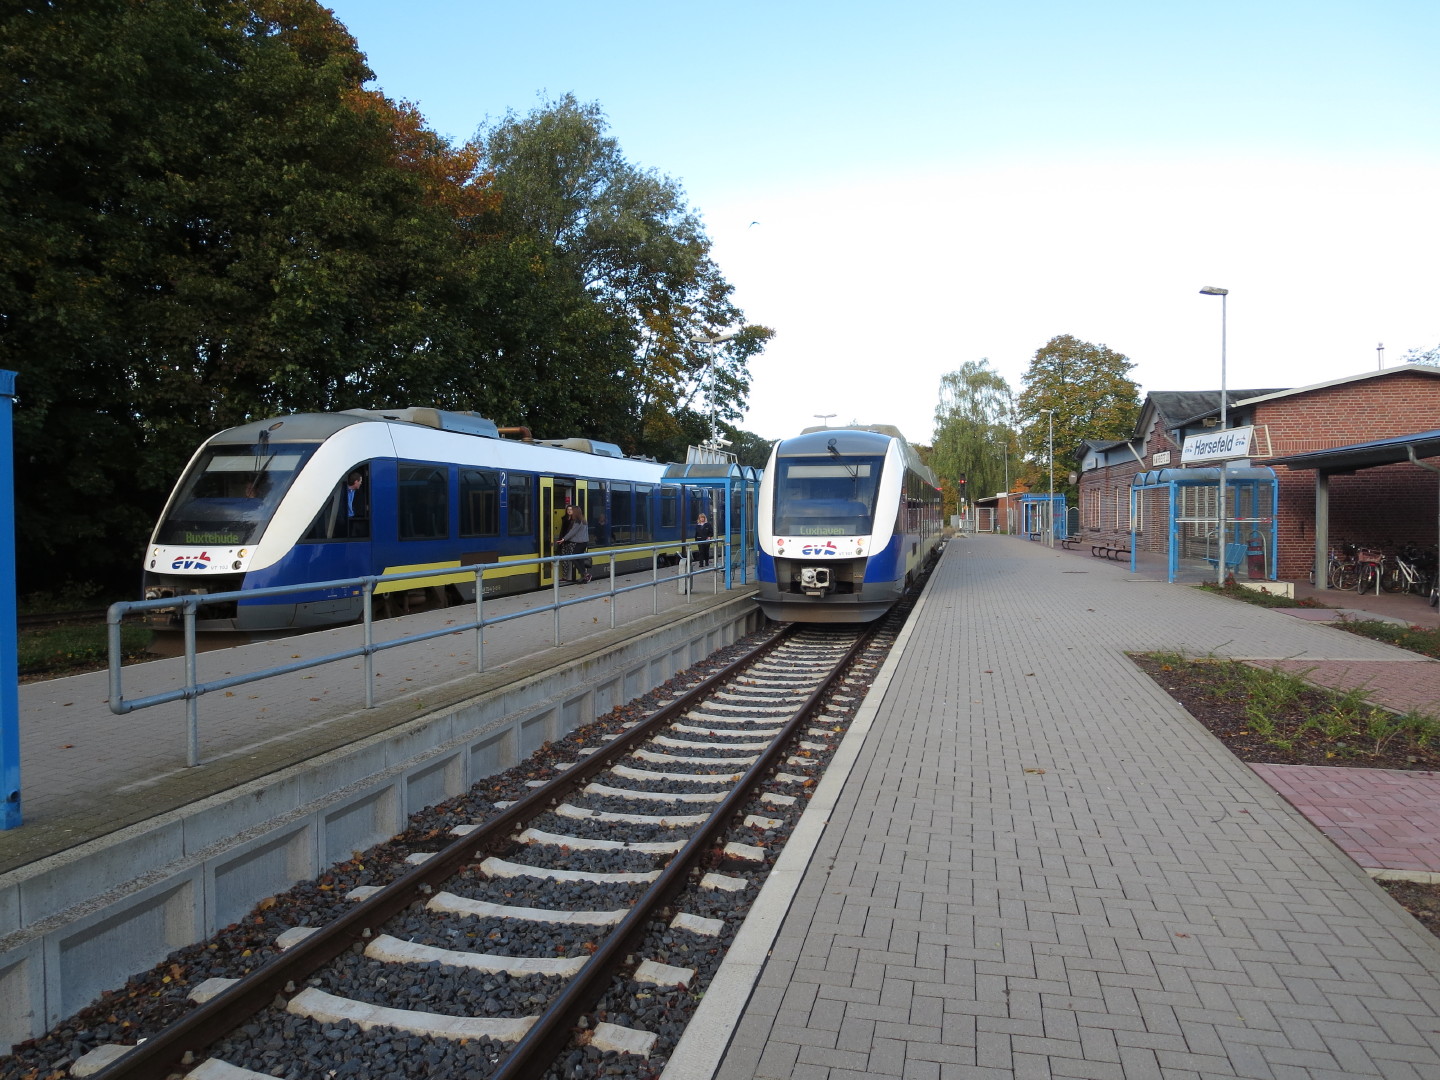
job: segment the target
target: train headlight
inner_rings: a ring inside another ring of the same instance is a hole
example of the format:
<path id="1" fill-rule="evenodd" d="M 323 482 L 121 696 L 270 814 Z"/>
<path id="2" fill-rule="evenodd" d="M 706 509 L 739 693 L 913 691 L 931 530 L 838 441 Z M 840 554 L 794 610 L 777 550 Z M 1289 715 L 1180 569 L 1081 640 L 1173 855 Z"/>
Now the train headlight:
<path id="1" fill-rule="evenodd" d="M 237 559 L 232 564 L 232 569 L 237 571 L 242 568 L 242 562 Z"/>

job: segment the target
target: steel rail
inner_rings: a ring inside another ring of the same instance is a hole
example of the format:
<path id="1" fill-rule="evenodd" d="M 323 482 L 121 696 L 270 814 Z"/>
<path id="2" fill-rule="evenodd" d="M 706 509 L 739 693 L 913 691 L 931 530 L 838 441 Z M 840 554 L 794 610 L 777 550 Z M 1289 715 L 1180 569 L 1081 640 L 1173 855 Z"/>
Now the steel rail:
<path id="1" fill-rule="evenodd" d="M 513 846 L 514 825 L 546 809 L 609 765 L 746 667 L 762 659 L 795 633 L 792 625 L 692 687 L 644 721 L 518 801 L 470 833 L 457 838 L 431 858 L 407 872 L 280 955 L 269 960 L 171 1026 L 146 1039 L 105 1068 L 93 1074 L 94 1080 L 160 1080 L 187 1064 L 186 1055 L 197 1055 L 279 997 L 288 997 L 287 985 L 300 981 L 356 943 L 367 939 L 372 931 L 433 890 L 434 885 L 452 876 L 464 863 Z"/>
<path id="2" fill-rule="evenodd" d="M 593 1007 L 608 985 L 610 978 L 624 967 L 633 966 L 629 953 L 644 935 L 648 923 L 686 884 L 698 862 L 770 772 L 801 724 L 810 720 L 831 688 L 880 629 L 873 624 L 857 639 L 813 693 L 806 699 L 757 761 L 752 764 L 719 805 L 608 936 L 586 964 L 549 1005 L 488 1080 L 538 1080 L 555 1061 L 555 1045 L 568 1045 L 569 1035 L 583 1013 Z"/>

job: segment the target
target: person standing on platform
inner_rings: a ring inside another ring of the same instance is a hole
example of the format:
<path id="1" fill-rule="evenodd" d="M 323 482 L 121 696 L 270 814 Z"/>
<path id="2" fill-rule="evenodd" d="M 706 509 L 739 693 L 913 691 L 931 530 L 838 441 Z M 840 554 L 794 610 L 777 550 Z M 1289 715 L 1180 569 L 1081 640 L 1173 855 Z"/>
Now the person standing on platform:
<path id="1" fill-rule="evenodd" d="M 589 538 L 589 528 L 584 516 L 576 505 L 566 509 L 566 528 L 560 542 L 561 554 L 583 554 L 588 550 Z M 569 582 L 580 581 L 587 584 L 590 580 L 589 560 L 575 560 L 562 565 L 562 580 Z"/>
<path id="2" fill-rule="evenodd" d="M 696 555 L 696 562 L 699 567 L 710 567 L 712 559 L 712 547 L 710 543 L 714 534 L 706 514 L 702 512 L 698 515 L 695 527 L 694 538 L 697 542 Z"/>

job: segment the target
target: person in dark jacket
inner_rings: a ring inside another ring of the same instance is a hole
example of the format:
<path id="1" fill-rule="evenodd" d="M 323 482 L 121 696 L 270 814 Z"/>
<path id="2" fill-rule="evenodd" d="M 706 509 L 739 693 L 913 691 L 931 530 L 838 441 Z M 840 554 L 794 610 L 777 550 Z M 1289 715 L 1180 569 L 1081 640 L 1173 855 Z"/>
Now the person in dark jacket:
<path id="1" fill-rule="evenodd" d="M 712 559 L 712 546 L 709 542 L 713 537 L 714 533 L 705 513 L 700 513 L 697 518 L 695 529 L 694 538 L 697 542 L 696 555 L 696 562 L 698 567 L 710 567 Z"/>

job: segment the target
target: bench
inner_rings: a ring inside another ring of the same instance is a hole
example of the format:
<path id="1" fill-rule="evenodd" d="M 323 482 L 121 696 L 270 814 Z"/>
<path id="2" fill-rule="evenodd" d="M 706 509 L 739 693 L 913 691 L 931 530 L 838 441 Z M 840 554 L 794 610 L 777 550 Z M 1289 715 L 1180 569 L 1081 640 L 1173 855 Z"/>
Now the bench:
<path id="1" fill-rule="evenodd" d="M 1131 549 L 1107 544 L 1091 544 L 1091 553 L 1093 557 L 1103 557 L 1118 561 L 1124 558 L 1129 558 L 1131 554 Z"/>
<path id="2" fill-rule="evenodd" d="M 1225 544 L 1225 557 L 1227 569 L 1237 568 L 1244 562 L 1247 552 L 1247 545 L 1242 542 L 1233 542 Z M 1206 557 L 1205 561 L 1213 567 L 1217 565 L 1217 559 L 1213 557 Z"/>
<path id="3" fill-rule="evenodd" d="M 1078 537 L 1067 536 L 1060 538 L 1059 543 L 1064 550 L 1075 550 L 1080 541 Z"/>

